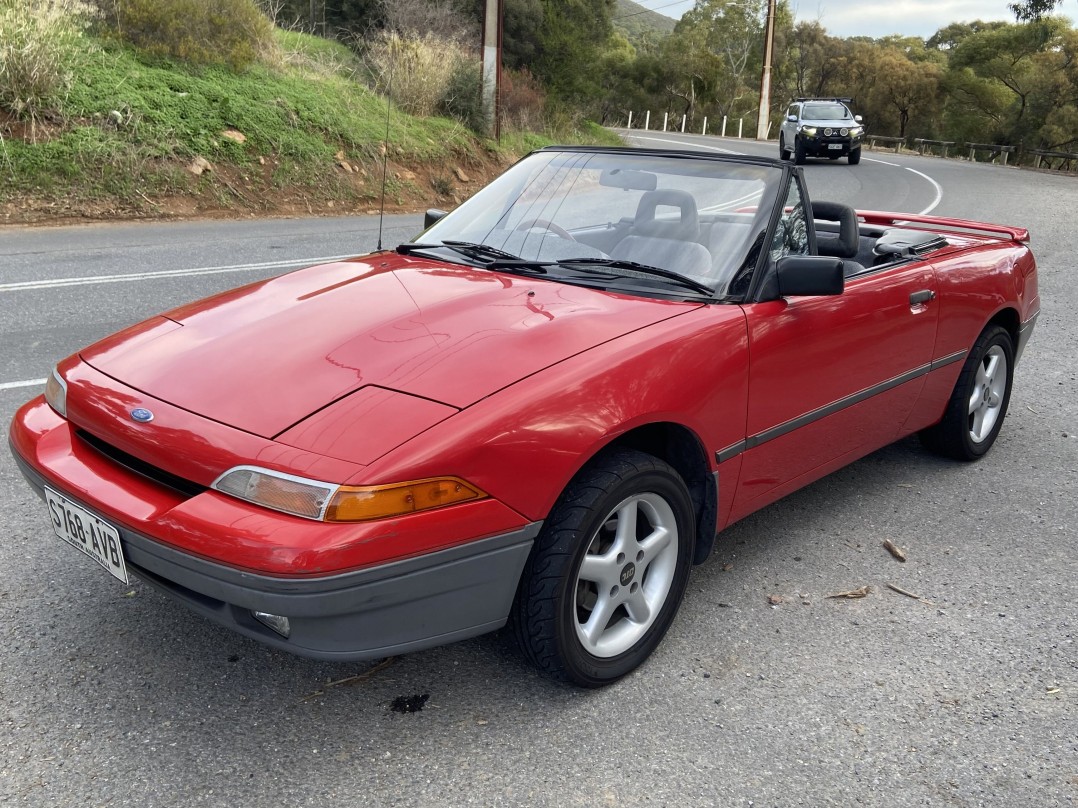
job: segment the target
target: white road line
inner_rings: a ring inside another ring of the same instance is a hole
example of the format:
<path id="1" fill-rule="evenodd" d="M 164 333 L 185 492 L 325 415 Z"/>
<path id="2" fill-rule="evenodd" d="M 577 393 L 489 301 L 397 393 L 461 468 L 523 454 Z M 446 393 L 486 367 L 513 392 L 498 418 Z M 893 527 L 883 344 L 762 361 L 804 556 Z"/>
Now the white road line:
<path id="1" fill-rule="evenodd" d="M 882 164 L 894 167 L 901 167 L 899 164 L 887 161 L 864 157 L 862 159 L 863 162 L 871 162 L 875 163 Z"/>
<path id="2" fill-rule="evenodd" d="M 932 203 L 917 215 L 926 215 L 939 205 L 942 200 L 943 194 L 942 188 L 937 181 L 925 174 L 909 167 L 905 167 L 905 170 L 909 171 L 923 178 L 932 184 L 936 191 L 936 196 Z"/>
<path id="3" fill-rule="evenodd" d="M 0 292 L 11 291 L 21 291 L 123 282 L 128 282 L 159 279 L 272 269 L 283 269 L 329 262 L 352 257 L 360 253 L 352 253 L 345 255 L 301 258 L 268 262 L 147 272 L 83 277 L 48 279 L 0 284 Z"/>
<path id="4" fill-rule="evenodd" d="M 16 389 L 26 387 L 42 386 L 46 383 L 46 379 L 42 378 L 40 379 L 36 379 L 4 383 L 0 383 L 0 390 Z"/>

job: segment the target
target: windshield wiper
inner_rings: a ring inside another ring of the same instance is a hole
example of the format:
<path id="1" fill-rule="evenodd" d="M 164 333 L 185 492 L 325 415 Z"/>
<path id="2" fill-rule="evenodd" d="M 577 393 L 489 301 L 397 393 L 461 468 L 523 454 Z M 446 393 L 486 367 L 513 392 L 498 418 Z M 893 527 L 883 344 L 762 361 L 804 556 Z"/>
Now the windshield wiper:
<path id="1" fill-rule="evenodd" d="M 682 285 L 709 296 L 714 295 L 714 289 L 706 285 L 678 272 L 622 259 L 600 258 L 575 258 L 551 262 L 560 265 L 573 267 L 586 266 L 595 266 L 608 267 L 614 269 L 625 269 L 639 272 L 643 274 L 652 275 L 674 281 Z"/>
<path id="2" fill-rule="evenodd" d="M 447 248 L 467 257 L 479 260 L 505 259 L 510 260 L 522 260 L 517 256 L 487 244 L 453 240 L 446 240 L 439 243 L 405 243 L 397 246 L 396 251 L 400 254 L 408 254 L 415 251 Z"/>

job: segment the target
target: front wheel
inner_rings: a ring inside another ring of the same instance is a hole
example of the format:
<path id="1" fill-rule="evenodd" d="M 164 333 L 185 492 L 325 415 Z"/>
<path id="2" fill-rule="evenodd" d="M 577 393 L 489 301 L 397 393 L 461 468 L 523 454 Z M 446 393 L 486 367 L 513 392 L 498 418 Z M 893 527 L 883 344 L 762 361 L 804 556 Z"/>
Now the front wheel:
<path id="1" fill-rule="evenodd" d="M 969 461 L 978 459 L 988 452 L 1000 431 L 1008 409 L 1013 377 L 1014 353 L 1013 341 L 1009 333 L 1001 326 L 989 326 L 979 336 L 964 365 L 948 403 L 943 419 L 937 424 L 920 433 L 921 441 L 930 449 L 945 456 L 960 460 Z"/>
<path id="2" fill-rule="evenodd" d="M 677 613 L 688 579 L 696 536 L 692 504 L 684 481 L 672 467 L 655 457 L 636 451 L 620 451 L 599 457 L 580 472 L 562 494 L 545 523 L 523 573 L 510 621 L 518 643 L 526 658 L 547 675 L 586 687 L 599 687 L 619 679 L 643 663 L 661 641 Z"/>
<path id="3" fill-rule="evenodd" d="M 803 141 L 799 139 L 795 139 L 794 148 L 794 160 L 795 164 L 800 165 L 804 164 L 806 160 L 806 148 Z"/>
<path id="4" fill-rule="evenodd" d="M 861 157 L 861 148 L 860 147 L 851 150 L 848 155 L 848 161 L 849 165 L 855 165 L 859 164 Z"/>
<path id="5" fill-rule="evenodd" d="M 779 156 L 780 160 L 789 160 L 789 152 L 786 147 L 783 133 L 780 133 L 779 144 Z"/>

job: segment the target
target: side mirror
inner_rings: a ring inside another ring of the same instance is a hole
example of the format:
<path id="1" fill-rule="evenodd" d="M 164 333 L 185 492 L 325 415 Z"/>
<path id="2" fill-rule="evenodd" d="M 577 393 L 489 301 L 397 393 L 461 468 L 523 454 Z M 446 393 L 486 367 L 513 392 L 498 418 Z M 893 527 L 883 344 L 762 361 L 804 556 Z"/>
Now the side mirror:
<path id="1" fill-rule="evenodd" d="M 862 123 L 863 121 L 862 116 L 860 115 L 854 115 L 854 121 L 858 123 Z"/>
<path id="2" fill-rule="evenodd" d="M 796 123 L 798 119 L 796 114 L 790 114 L 786 116 L 786 120 L 789 122 L 794 122 Z"/>
<path id="3" fill-rule="evenodd" d="M 777 263 L 778 292 L 781 297 L 798 296 L 829 296 L 842 294 L 844 287 L 843 260 L 835 258 L 823 256 L 789 255 L 780 259 Z"/>
<path id="4" fill-rule="evenodd" d="M 447 215 L 447 211 L 436 209 L 429 209 L 425 212 L 424 219 L 424 230 L 430 227 L 446 215 Z"/>

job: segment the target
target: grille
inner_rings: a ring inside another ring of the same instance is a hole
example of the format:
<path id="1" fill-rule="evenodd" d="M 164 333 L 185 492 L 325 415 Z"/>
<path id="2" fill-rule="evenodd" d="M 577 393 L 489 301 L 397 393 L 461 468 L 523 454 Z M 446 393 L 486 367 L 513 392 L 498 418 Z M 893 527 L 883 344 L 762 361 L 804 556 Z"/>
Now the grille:
<path id="1" fill-rule="evenodd" d="M 82 442 L 117 464 L 158 484 L 168 488 L 186 497 L 192 497 L 207 490 L 206 487 L 168 472 L 118 449 L 100 438 L 80 428 L 75 434 Z"/>

